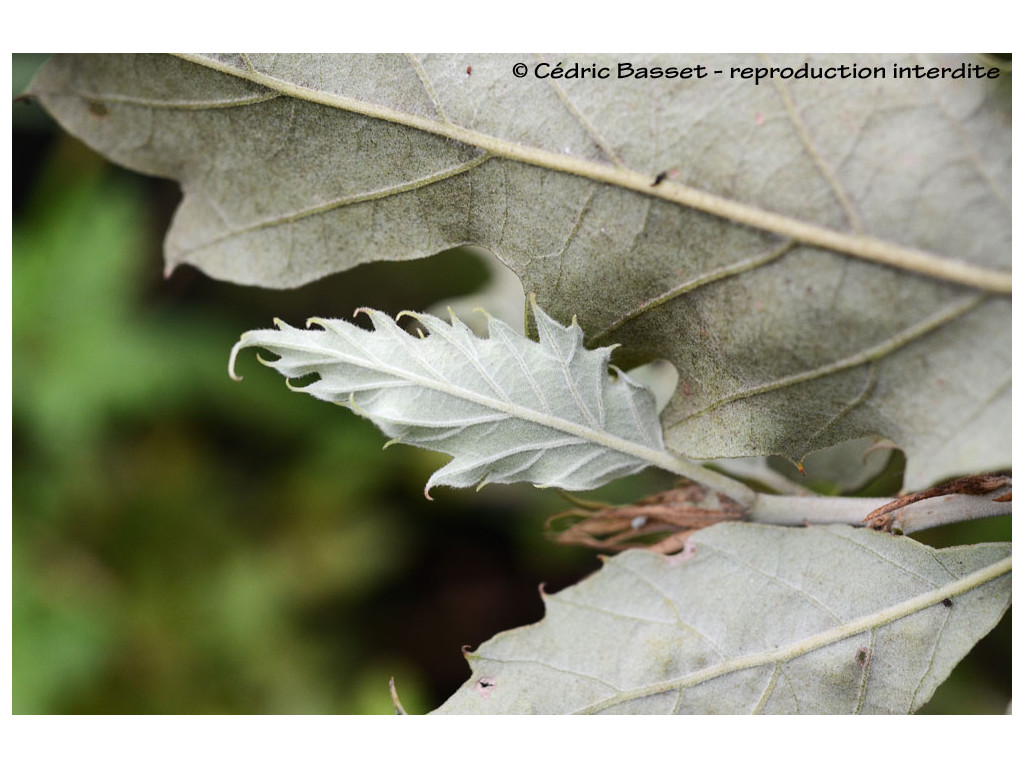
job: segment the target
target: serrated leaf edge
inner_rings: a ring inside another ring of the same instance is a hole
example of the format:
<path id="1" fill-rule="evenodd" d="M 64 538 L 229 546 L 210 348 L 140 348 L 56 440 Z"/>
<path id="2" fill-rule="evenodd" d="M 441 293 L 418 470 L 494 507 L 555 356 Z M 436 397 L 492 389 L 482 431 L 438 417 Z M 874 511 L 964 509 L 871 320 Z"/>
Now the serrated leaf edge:
<path id="1" fill-rule="evenodd" d="M 755 494 L 745 485 L 669 452 L 663 445 L 659 434 L 656 441 L 660 447 L 654 448 L 622 438 L 608 432 L 527 408 L 516 403 L 487 397 L 450 383 L 441 386 L 438 382 L 418 377 L 403 370 L 393 370 L 382 363 L 376 369 L 411 382 L 418 386 L 458 397 L 512 417 L 542 425 L 619 453 L 637 458 L 649 465 L 657 466 L 704 484 L 710 488 L 720 491 L 749 506 L 755 500 Z M 228 363 L 228 375 L 235 380 L 242 379 L 234 371 L 239 352 L 244 348 L 263 346 L 261 338 L 268 330 L 245 332 L 232 348 Z M 453 313 L 451 326 L 430 315 L 407 311 L 399 314 L 417 319 L 432 333 L 439 332 L 447 336 L 455 328 L 461 327 L 472 334 Z M 538 306 L 535 295 L 529 297 L 531 308 L 541 330 L 546 323 L 574 331 L 581 349 L 583 333 L 575 319 L 567 326 L 561 326 Z M 393 319 L 376 310 L 361 307 L 356 313 L 366 314 L 372 321 L 376 330 L 397 328 Z M 323 349 L 313 349 L 293 343 L 283 344 L 275 342 L 274 346 L 308 352 L 322 353 Z M 307 326 L 319 325 L 329 332 L 330 328 L 323 324 L 332 322 L 321 318 L 309 318 Z M 432 476 L 425 489 L 427 499 L 436 476 L 443 472 L 443 468 Z M 504 323 L 489 317 L 500 334 L 505 332 Z M 280 330 L 293 327 L 276 318 L 273 324 Z M 603 347 L 589 352 L 602 352 L 607 359 L 613 347 Z M 619 370 L 608 366 L 634 386 L 640 386 Z M 271 363 L 256 355 L 262 364 L 272 367 Z M 289 389 L 302 391 L 288 382 Z M 567 385 L 571 385 L 571 376 L 567 374 Z M 403 345 L 407 339 L 396 337 Z M 353 361 L 364 366 L 364 361 Z M 563 369 L 569 363 L 562 361 Z"/>

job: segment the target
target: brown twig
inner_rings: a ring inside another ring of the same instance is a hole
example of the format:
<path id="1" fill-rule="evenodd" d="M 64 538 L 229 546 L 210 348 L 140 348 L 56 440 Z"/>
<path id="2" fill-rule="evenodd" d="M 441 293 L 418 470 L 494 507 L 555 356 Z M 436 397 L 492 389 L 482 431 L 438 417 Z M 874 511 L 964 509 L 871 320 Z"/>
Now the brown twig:
<path id="1" fill-rule="evenodd" d="M 926 490 L 908 494 L 877 508 L 867 515 L 863 521 L 865 525 L 876 530 L 891 531 L 894 524 L 900 520 L 903 510 L 908 506 L 925 499 L 953 494 L 970 495 L 984 495 L 1012 485 L 1012 478 L 1006 475 L 990 474 L 980 474 L 960 478 Z M 993 500 L 998 502 L 1010 501 L 1012 497 L 1012 491 Z"/>

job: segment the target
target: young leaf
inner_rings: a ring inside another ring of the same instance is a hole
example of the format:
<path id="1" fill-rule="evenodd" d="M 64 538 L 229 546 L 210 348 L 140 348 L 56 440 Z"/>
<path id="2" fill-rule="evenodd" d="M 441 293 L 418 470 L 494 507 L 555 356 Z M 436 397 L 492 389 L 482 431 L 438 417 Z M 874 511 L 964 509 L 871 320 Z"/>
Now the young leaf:
<path id="1" fill-rule="evenodd" d="M 267 364 L 291 379 L 316 373 L 320 379 L 300 388 L 317 398 L 347 406 L 370 419 L 393 440 L 450 454 L 453 460 L 430 478 L 426 490 L 440 484 L 458 487 L 524 481 L 572 490 L 595 488 L 614 478 L 638 471 L 665 453 L 652 392 L 616 369 L 609 369 L 610 348 L 586 350 L 579 325 L 562 326 L 532 304 L 540 342 L 531 341 L 494 317 L 488 317 L 489 338 L 482 340 L 452 314 L 451 325 L 427 314 L 407 313 L 429 330 L 429 335 L 415 339 L 384 313 L 364 309 L 375 327 L 372 332 L 342 320 L 312 319 L 322 330 L 301 330 L 276 320 L 277 329 L 246 332 L 232 350 L 230 370 L 240 349 L 259 346 L 280 356 Z"/>
<path id="2" fill-rule="evenodd" d="M 411 259 L 467 242 L 486 246 L 510 266 L 554 317 L 564 321 L 576 313 L 592 344 L 622 343 L 621 366 L 664 357 L 680 372 L 679 386 L 663 417 L 666 443 L 675 452 L 701 458 L 777 454 L 795 457 L 851 438 L 880 435 L 896 441 L 907 454 L 907 484 L 915 490 L 956 474 L 989 471 L 1010 465 L 1010 76 L 934 80 L 897 76 L 898 68 L 980 65 L 974 56 L 692 56 L 368 55 L 213 54 L 180 56 L 58 56 L 39 73 L 29 91 L 75 135 L 129 168 L 179 179 L 186 195 L 166 241 L 168 264 L 192 263 L 215 277 L 278 287 L 292 286 L 375 259 Z M 855 65 L 870 78 L 744 80 L 756 68 L 818 68 Z M 513 65 L 539 66 L 608 66 L 609 80 L 513 77 Z M 619 67 L 705 67 L 709 76 L 657 80 L 617 77 Z"/>
<path id="3" fill-rule="evenodd" d="M 501 633 L 467 655 L 473 676 L 440 708 L 438 714 L 491 713 L 911 713 L 921 707 L 969 649 L 997 623 L 1011 601 L 1010 544 L 983 544 L 935 550 L 912 540 L 844 526 L 786 528 L 724 522 L 694 534 L 685 552 L 671 557 L 635 550 L 609 558 L 599 573 L 555 595 L 544 595 L 547 616 L 537 624 Z"/>

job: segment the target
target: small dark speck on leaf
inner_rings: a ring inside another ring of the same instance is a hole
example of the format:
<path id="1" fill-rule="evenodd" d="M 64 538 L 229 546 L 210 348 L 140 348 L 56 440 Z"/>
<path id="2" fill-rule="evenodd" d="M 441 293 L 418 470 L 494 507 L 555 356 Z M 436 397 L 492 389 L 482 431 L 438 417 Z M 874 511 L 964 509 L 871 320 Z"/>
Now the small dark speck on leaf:
<path id="1" fill-rule="evenodd" d="M 953 603 L 951 599 L 950 598 L 946 598 L 942 600 L 942 604 L 947 608 L 952 607 Z"/>
<path id="2" fill-rule="evenodd" d="M 865 667 L 870 659 L 871 653 L 870 649 L 867 647 L 860 647 L 856 652 L 855 656 L 856 662 L 861 668 Z"/>
<path id="3" fill-rule="evenodd" d="M 495 685 L 495 680 L 491 677 L 481 677 L 476 684 L 476 689 L 481 698 L 488 699 Z"/>
<path id="4" fill-rule="evenodd" d="M 663 171 L 658 173 L 651 185 L 653 187 L 657 186 L 665 180 L 668 176 L 668 171 Z"/>
<path id="5" fill-rule="evenodd" d="M 472 67 L 471 65 L 466 67 L 466 74 L 469 75 L 471 75 L 472 71 Z"/>
<path id="6" fill-rule="evenodd" d="M 93 115 L 97 117 L 104 118 L 109 115 L 109 110 L 103 102 L 98 100 L 90 100 L 88 104 L 88 111 Z"/>

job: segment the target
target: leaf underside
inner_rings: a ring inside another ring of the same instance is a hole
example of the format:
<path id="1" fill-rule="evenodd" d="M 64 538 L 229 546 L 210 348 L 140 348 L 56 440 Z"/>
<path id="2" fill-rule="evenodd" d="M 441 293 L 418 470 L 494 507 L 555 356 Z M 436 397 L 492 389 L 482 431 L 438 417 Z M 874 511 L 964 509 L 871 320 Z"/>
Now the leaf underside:
<path id="1" fill-rule="evenodd" d="M 479 338 L 453 314 L 450 324 L 430 315 L 410 313 L 430 334 L 414 338 L 388 316 L 375 310 L 360 310 L 372 319 L 372 332 L 342 320 L 310 320 L 321 329 L 300 330 L 278 321 L 278 329 L 246 332 L 232 351 L 231 370 L 239 350 L 258 346 L 280 356 L 267 364 L 291 380 L 315 374 L 320 378 L 299 389 L 319 399 L 343 405 L 370 419 L 392 440 L 450 454 L 453 460 L 431 477 L 426 490 L 437 484 L 457 487 L 524 481 L 573 490 L 590 489 L 649 465 L 636 452 L 661 453 L 664 449 L 652 392 L 620 371 L 609 371 L 610 349 L 586 350 L 579 325 L 561 326 L 533 304 L 539 343 L 524 337 L 496 318 L 488 317 L 488 339 Z"/>
<path id="2" fill-rule="evenodd" d="M 1009 544 L 983 544 L 936 550 L 909 539 L 840 526 L 792 529 L 726 522 L 693 535 L 687 552 L 670 557 L 635 550 L 607 559 L 599 573 L 554 595 L 544 595 L 547 616 L 539 623 L 501 633 L 467 654 L 473 676 L 435 713 L 439 714 L 502 713 L 803 714 L 912 713 L 921 707 L 969 649 L 996 624 L 1010 603 Z M 972 577 L 988 566 L 991 572 L 982 579 Z"/>
<path id="3" fill-rule="evenodd" d="M 972 57 L 655 56 L 546 57 L 549 62 L 718 67 L 834 65 L 882 66 L 887 78 L 749 81 L 722 76 L 698 80 L 559 80 L 511 77 L 511 65 L 534 57 L 499 55 L 227 55 L 201 56 L 58 56 L 50 61 L 29 89 L 64 126 L 118 163 L 181 181 L 186 196 L 166 241 L 168 264 L 192 263 L 216 278 L 277 287 L 294 286 L 366 261 L 419 258 L 458 244 L 477 243 L 497 253 L 557 320 L 578 316 L 590 344 L 622 343 L 620 366 L 666 358 L 680 371 L 679 389 L 662 416 L 667 447 L 694 458 L 781 454 L 793 457 L 849 439 L 875 435 L 893 439 L 908 453 L 907 485 L 920 488 L 948 476 L 1009 466 L 1010 300 L 956 282 L 862 260 L 844 251 L 806 245 L 769 223 L 737 225 L 721 214 L 653 196 L 685 188 L 846 235 L 868 235 L 888 246 L 923 250 L 942 260 L 1007 272 L 1010 267 L 1010 79 L 894 79 L 891 65 L 959 65 Z M 565 158 L 585 164 L 583 170 L 565 171 Z M 652 180 L 637 187 L 629 173 Z"/>

